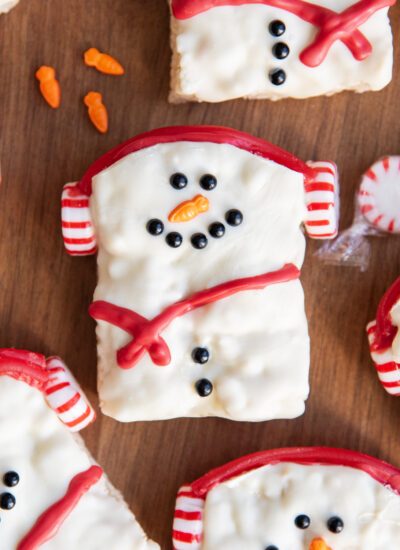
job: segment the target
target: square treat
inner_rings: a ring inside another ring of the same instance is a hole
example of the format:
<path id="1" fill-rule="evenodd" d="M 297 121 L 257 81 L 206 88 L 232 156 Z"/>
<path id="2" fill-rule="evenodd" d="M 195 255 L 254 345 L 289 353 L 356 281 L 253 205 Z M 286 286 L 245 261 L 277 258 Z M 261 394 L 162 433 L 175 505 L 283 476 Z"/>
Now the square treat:
<path id="1" fill-rule="evenodd" d="M 73 550 L 159 550 L 159 545 L 149 541 L 120 494 L 111 484 L 102 470 L 90 455 L 77 432 L 94 420 L 94 411 L 66 366 L 59 358 L 53 357 L 46 360 L 42 355 L 14 349 L 1 349 L 0 357 L 0 550 Z"/>
<path id="2" fill-rule="evenodd" d="M 265 141 L 231 129 L 205 126 L 166 128 L 143 134 L 121 145 L 97 161 L 78 184 L 67 184 L 63 196 L 63 229 L 66 248 L 72 254 L 93 253 L 98 246 L 98 284 L 90 313 L 98 322 L 98 388 L 103 412 L 121 421 L 164 419 L 179 416 L 218 416 L 238 420 L 260 421 L 275 418 L 291 418 L 302 414 L 308 390 L 309 342 L 302 287 L 298 278 L 304 255 L 305 239 L 301 227 L 303 222 L 310 236 L 324 239 L 335 236 L 337 228 L 337 186 L 335 164 L 327 162 L 307 164 Z"/>
<path id="3" fill-rule="evenodd" d="M 393 58 L 392 37 L 387 7 L 393 5 L 396 0 L 322 0 L 307 2 L 300 0 L 169 0 L 171 11 L 171 37 L 172 57 L 170 102 L 193 101 L 218 102 L 236 98 L 268 99 L 275 100 L 287 97 L 300 99 L 320 95 L 330 95 L 343 90 L 365 91 L 382 89 L 391 81 Z"/>

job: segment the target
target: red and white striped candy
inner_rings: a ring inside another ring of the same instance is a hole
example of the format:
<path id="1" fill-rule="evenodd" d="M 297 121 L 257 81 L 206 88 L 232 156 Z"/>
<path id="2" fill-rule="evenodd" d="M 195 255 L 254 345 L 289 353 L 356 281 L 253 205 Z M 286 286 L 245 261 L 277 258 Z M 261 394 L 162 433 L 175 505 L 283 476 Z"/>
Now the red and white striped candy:
<path id="1" fill-rule="evenodd" d="M 315 173 L 315 178 L 305 184 L 305 197 L 307 209 L 307 215 L 304 221 L 306 232 L 309 237 L 317 239 L 332 239 L 337 235 L 339 218 L 339 188 L 338 173 L 336 165 L 332 162 L 317 162 L 311 161 L 306 163 L 313 168 Z"/>
<path id="2" fill-rule="evenodd" d="M 375 163 L 364 175 L 361 183 L 358 197 L 358 201 L 362 212 L 369 223 L 383 231 L 396 233 L 400 233 L 400 156 L 391 156 L 383 159 Z"/>
<path id="3" fill-rule="evenodd" d="M 391 347 L 381 351 L 373 351 L 372 349 L 375 339 L 377 322 L 374 320 L 367 325 L 367 331 L 371 356 L 377 370 L 379 379 L 386 391 L 390 394 L 396 396 L 400 395 L 400 364 L 394 361 L 392 349 Z"/>
<path id="4" fill-rule="evenodd" d="M 178 493 L 175 508 L 173 527 L 173 550 L 198 550 L 201 548 L 203 529 L 203 512 L 205 500 L 194 495 L 190 485 L 186 485 L 181 487 Z"/>
<path id="5" fill-rule="evenodd" d="M 44 394 L 47 402 L 50 407 L 57 415 L 63 424 L 70 428 L 70 430 L 76 432 L 81 430 L 87 426 L 95 420 L 95 413 L 89 402 L 73 376 L 61 359 L 57 357 L 51 357 L 46 360 L 47 371 L 49 374 L 49 379 L 46 384 L 44 390 Z"/>
<path id="6" fill-rule="evenodd" d="M 95 231 L 91 220 L 89 206 L 89 197 L 80 193 L 76 182 L 66 184 L 63 189 L 62 198 L 62 233 L 66 250 L 71 255 L 88 255 L 95 254 L 97 250 Z"/>

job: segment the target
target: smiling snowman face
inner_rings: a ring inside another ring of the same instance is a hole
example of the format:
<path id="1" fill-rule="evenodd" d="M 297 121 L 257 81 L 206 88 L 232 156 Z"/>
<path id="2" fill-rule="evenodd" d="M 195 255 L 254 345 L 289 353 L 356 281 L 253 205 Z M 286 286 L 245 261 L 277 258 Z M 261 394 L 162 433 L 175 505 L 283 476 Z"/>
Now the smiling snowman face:
<path id="1" fill-rule="evenodd" d="M 73 479 L 93 466 L 94 462 L 86 450 L 80 437 L 69 432 L 46 403 L 42 392 L 24 382 L 5 376 L 0 376 L 0 546 L 2 550 L 19 550 L 22 541 L 24 550 L 37 549 L 36 545 L 31 546 L 36 522 L 57 502 L 64 498 Z M 103 474 L 82 497 L 74 509 L 67 515 L 58 532 L 54 532 L 48 541 L 38 546 L 44 550 L 68 550 L 79 547 L 85 550 L 117 549 L 130 550 L 158 549 L 157 545 L 147 541 L 143 532 L 117 492 Z M 30 536 L 29 543 L 25 538 Z"/>
<path id="2" fill-rule="evenodd" d="M 314 236 L 334 236 L 336 229 L 324 214 L 334 215 L 335 181 L 333 163 L 315 163 L 313 168 L 265 141 L 231 129 L 215 127 L 183 127 L 158 130 L 135 138 L 111 152 L 94 164 L 80 184 L 67 184 L 63 195 L 64 237 L 67 249 L 73 254 L 91 253 L 98 242 L 98 283 L 90 313 L 98 321 L 99 389 L 102 412 L 122 421 L 160 419 L 182 416 L 219 416 L 233 419 L 258 421 L 274 418 L 292 418 L 302 413 L 308 392 L 309 343 L 302 288 L 298 280 L 306 244 L 301 224 Z M 81 195 L 85 179 L 91 183 L 86 195 Z M 79 233 L 82 227 L 89 227 L 90 234 Z"/>
<path id="3" fill-rule="evenodd" d="M 339 550 L 383 550 L 396 547 L 400 534 L 400 470 L 367 455 L 339 449 L 309 448 L 293 448 L 261 452 L 244 457 L 212 471 L 190 485 L 183 486 L 178 493 L 173 530 L 173 544 L 174 550 Z"/>
<path id="4" fill-rule="evenodd" d="M 210 491 L 207 497 L 204 512 L 204 540 L 200 550 L 226 550 L 230 549 L 263 550 L 383 550 L 396 547 L 400 534 L 400 498 L 364 472 L 341 466 L 306 466 L 288 463 L 268 466 L 222 484 Z"/>

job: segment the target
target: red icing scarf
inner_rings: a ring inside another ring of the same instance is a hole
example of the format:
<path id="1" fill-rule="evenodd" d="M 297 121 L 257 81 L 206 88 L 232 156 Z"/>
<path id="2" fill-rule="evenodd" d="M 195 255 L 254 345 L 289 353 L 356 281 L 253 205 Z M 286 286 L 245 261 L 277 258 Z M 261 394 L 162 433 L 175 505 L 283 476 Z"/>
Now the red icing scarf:
<path id="1" fill-rule="evenodd" d="M 88 470 L 77 474 L 71 481 L 64 497 L 47 509 L 38 519 L 34 526 L 18 545 L 16 550 L 36 550 L 57 534 L 62 525 L 77 505 L 84 494 L 88 492 L 91 487 L 98 482 L 104 471 L 98 466 L 91 466 Z"/>
<path id="2" fill-rule="evenodd" d="M 372 53 L 372 47 L 369 40 L 357 29 L 364 23 L 376 12 L 386 7 L 393 6 L 397 0 L 360 0 L 342 12 L 338 13 L 326 8 L 300 0 L 172 0 L 172 12 L 175 18 L 181 20 L 187 19 L 219 6 L 238 6 L 246 4 L 264 4 L 285 10 L 294 14 L 305 21 L 316 26 L 319 30 L 312 44 L 305 49 L 300 55 L 300 61 L 305 65 L 311 67 L 319 66 L 325 59 L 333 43 L 339 40 L 344 43 L 358 61 L 362 61 Z"/>
<path id="3" fill-rule="evenodd" d="M 272 284 L 288 282 L 299 278 L 301 272 L 292 264 L 287 264 L 282 269 L 272 272 L 257 276 L 233 280 L 196 293 L 186 299 L 169 306 L 160 314 L 153 319 L 149 320 L 131 310 L 103 301 L 95 301 L 89 308 L 90 315 L 95 319 L 106 321 L 128 332 L 135 339 L 117 351 L 117 364 L 124 369 L 129 369 L 135 366 L 145 354 L 149 353 L 153 363 L 159 366 L 167 366 L 171 360 L 171 354 L 167 344 L 161 336 L 161 332 L 167 328 L 174 319 L 213 302 L 218 301 L 245 290 L 258 290 Z"/>

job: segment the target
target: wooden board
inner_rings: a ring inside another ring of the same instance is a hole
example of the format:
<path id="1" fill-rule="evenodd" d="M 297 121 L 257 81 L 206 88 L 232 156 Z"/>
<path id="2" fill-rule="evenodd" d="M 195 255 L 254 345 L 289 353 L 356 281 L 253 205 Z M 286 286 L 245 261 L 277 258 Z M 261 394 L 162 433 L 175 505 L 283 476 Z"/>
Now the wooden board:
<path id="1" fill-rule="evenodd" d="M 357 95 L 350 93 L 304 101 L 259 102 L 233 101 L 218 105 L 196 104 L 172 106 L 167 103 L 169 73 L 168 10 L 164 0 L 51 0 L 22 0 L 15 10 L 0 18 L 0 109 L 2 184 L 0 191 L 0 347 L 13 346 L 64 357 L 92 400 L 96 404 L 96 355 L 94 323 L 87 313 L 96 281 L 96 258 L 71 259 L 64 251 L 60 231 L 60 194 L 64 182 L 78 180 L 93 161 L 115 145 L 143 131 L 165 125 L 184 124 L 217 124 L 235 127 L 271 141 L 303 159 L 335 160 L 340 168 L 342 188 L 342 228 L 351 224 L 355 194 L 361 174 L 382 154 L 400 154 L 400 4 L 390 10 L 395 40 L 394 82 L 382 92 Z M 305 414 L 296 420 L 253 424 L 214 419 L 178 419 L 173 421 L 122 425 L 100 414 L 96 423 L 82 433 L 87 445 L 125 497 L 147 533 L 166 549 L 171 549 L 170 537 L 175 494 L 181 483 L 191 481 L 213 467 L 252 451 L 290 445 L 321 445 L 345 447 L 377 456 L 400 467 L 400 398 L 391 398 L 381 388 L 368 353 L 364 327 L 374 317 L 379 298 L 400 272 L 400 237 L 373 238 L 370 269 L 364 273 L 352 268 L 326 267 L 312 255 L 319 245 L 310 241 L 302 274 L 312 346 L 311 391 Z M 40 64 L 54 65 L 62 87 L 62 106 L 57 112 L 50 109 L 40 96 L 34 74 Z M 123 78 L 104 76 L 82 64 L 82 52 L 92 45 L 115 55 L 127 69 Z M 91 89 L 102 92 L 110 115 L 110 132 L 102 137 L 90 124 L 82 98 Z"/>

